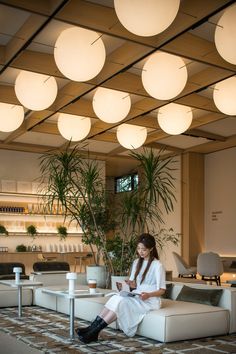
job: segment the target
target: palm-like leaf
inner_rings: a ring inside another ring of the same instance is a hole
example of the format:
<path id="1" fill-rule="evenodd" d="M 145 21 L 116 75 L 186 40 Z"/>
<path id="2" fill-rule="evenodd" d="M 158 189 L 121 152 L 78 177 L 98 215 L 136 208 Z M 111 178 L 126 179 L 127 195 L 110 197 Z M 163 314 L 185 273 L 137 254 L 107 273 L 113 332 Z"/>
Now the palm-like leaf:
<path id="1" fill-rule="evenodd" d="M 173 211 L 173 202 L 175 201 L 174 188 L 174 177 L 172 176 L 173 168 L 173 158 L 162 159 L 162 154 L 155 155 L 152 150 L 144 150 L 144 153 L 132 152 L 129 154 L 139 162 L 140 178 L 140 183 L 137 189 L 125 195 L 122 199 L 120 205 L 121 215 L 121 219 L 125 228 L 129 227 L 134 230 L 141 232 L 148 231 L 151 226 L 157 223 L 163 223 L 162 213 L 163 215 L 162 206 L 163 205 L 167 213 Z"/>

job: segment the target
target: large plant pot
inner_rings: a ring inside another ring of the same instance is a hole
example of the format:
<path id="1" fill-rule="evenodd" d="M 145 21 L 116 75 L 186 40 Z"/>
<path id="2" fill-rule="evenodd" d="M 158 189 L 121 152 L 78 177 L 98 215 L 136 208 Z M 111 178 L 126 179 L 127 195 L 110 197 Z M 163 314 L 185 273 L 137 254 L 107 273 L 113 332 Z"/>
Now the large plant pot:
<path id="1" fill-rule="evenodd" d="M 111 276 L 111 286 L 112 290 L 117 290 L 116 282 L 122 282 L 128 279 L 128 276 Z"/>
<path id="2" fill-rule="evenodd" d="M 97 281 L 97 287 L 104 288 L 106 287 L 106 270 L 105 266 L 88 265 L 87 267 L 86 265 L 86 277 L 87 281 L 90 279 L 96 279 Z"/>

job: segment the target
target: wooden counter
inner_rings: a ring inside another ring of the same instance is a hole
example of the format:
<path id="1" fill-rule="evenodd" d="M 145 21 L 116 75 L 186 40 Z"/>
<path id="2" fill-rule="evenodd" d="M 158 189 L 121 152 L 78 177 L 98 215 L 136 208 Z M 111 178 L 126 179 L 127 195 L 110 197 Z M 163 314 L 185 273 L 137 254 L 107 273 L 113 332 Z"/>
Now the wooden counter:
<path id="1" fill-rule="evenodd" d="M 38 254 L 42 254 L 46 256 L 52 256 L 56 257 L 55 261 L 64 261 L 69 263 L 72 272 L 74 268 L 75 258 L 76 257 L 86 257 L 86 255 L 91 252 L 68 252 L 64 253 L 52 252 L 40 252 L 36 251 L 34 252 L 0 252 L 0 262 L 20 262 L 24 264 L 26 270 L 26 274 L 30 274 L 33 270 L 32 266 L 35 262 L 39 261 Z"/>

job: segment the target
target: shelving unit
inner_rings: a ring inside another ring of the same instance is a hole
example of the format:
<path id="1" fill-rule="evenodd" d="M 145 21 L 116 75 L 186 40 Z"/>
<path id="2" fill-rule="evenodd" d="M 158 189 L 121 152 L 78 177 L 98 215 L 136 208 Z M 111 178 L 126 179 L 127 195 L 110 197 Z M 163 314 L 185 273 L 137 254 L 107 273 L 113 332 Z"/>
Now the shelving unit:
<path id="1" fill-rule="evenodd" d="M 9 236 L 11 235 L 26 234 L 26 227 L 31 224 L 35 225 L 40 235 L 43 235 L 47 234 L 47 236 L 51 234 L 55 235 L 57 232 L 57 226 L 64 224 L 68 228 L 68 233 L 77 235 L 82 232 L 75 223 L 69 223 L 65 221 L 65 217 L 62 208 L 55 205 L 51 214 L 45 208 L 45 204 L 41 195 L 26 193 L 4 192 L 0 192 L 0 224 L 3 224 L 9 232 Z"/>

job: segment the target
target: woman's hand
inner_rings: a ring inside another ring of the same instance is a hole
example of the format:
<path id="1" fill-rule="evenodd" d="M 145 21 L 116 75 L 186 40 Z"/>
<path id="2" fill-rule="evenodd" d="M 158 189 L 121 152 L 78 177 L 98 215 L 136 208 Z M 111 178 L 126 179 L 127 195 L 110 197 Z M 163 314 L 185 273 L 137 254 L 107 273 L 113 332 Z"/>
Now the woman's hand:
<path id="1" fill-rule="evenodd" d="M 125 280 L 126 284 L 127 284 L 131 287 L 129 288 L 135 289 L 136 287 L 136 282 L 131 280 Z"/>
<path id="2" fill-rule="evenodd" d="M 146 292 L 142 292 L 141 295 L 139 295 L 142 301 L 143 300 L 144 301 L 150 298 L 150 294 Z"/>

